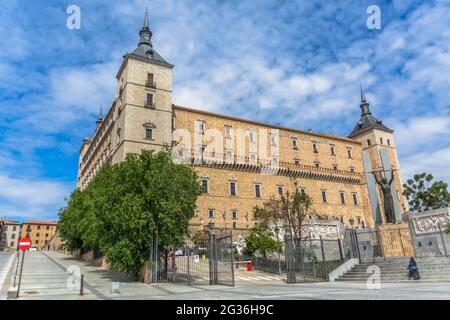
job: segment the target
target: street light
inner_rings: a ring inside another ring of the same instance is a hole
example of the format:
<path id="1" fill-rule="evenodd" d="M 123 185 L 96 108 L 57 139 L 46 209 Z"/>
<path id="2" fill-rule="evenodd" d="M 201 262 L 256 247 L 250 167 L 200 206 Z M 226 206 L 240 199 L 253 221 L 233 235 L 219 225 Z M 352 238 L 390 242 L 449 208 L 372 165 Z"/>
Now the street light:
<path id="1" fill-rule="evenodd" d="M 349 222 L 351 226 L 352 229 L 355 221 L 352 216 L 349 220 Z"/>

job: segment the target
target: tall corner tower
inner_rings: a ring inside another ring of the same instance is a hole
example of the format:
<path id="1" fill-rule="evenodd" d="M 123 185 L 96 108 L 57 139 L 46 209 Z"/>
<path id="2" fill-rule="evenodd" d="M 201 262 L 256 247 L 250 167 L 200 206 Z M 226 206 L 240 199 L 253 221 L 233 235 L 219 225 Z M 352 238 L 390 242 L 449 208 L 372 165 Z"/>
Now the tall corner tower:
<path id="1" fill-rule="evenodd" d="M 174 66 L 166 61 L 154 48 L 152 42 L 152 32 L 149 26 L 148 12 L 146 12 L 143 25 L 139 33 L 139 42 L 137 48 L 132 52 L 125 55 L 120 68 L 116 76 L 117 82 L 117 89 L 115 103 L 115 123 L 113 144 L 116 149 L 112 159 L 113 164 L 122 161 L 127 153 L 140 153 L 142 149 L 151 150 L 159 150 L 166 144 L 170 145 L 172 138 L 172 70 Z"/>
<path id="2" fill-rule="evenodd" d="M 371 112 L 369 105 L 361 88 L 361 103 L 360 101 L 361 116 L 349 137 L 362 143 L 362 156 L 366 177 L 370 203 L 375 223 L 378 225 L 386 222 L 384 211 L 383 194 L 372 172 L 383 172 L 387 180 L 391 180 L 392 174 L 394 175 L 391 187 L 391 193 L 393 201 L 393 206 L 395 218 L 395 222 L 403 221 L 401 215 L 408 210 L 408 205 L 403 193 L 402 182 L 400 172 L 400 166 L 393 134 L 394 131 L 383 124 L 381 120 L 374 117 Z"/>

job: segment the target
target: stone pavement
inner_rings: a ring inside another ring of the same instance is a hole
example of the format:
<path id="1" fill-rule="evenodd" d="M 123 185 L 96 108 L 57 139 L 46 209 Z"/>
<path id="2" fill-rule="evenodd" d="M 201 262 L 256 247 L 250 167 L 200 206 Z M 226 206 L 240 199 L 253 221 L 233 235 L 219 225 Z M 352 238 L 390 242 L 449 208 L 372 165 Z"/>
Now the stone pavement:
<path id="1" fill-rule="evenodd" d="M 8 253 L 4 252 L 0 252 L 0 300 L 5 299 L 6 299 L 8 287 L 8 283 L 4 283 L 7 278 L 8 273 L 12 264 L 14 260 L 15 253 L 14 252 Z"/>
<path id="2" fill-rule="evenodd" d="M 218 285 L 212 286 L 189 286 L 182 284 L 163 283 L 150 285 L 133 281 L 124 275 L 93 266 L 89 266 L 84 262 L 56 252 L 35 253 L 40 256 L 40 272 L 44 272 L 45 266 L 52 267 L 53 274 L 52 279 L 57 278 L 56 273 L 63 274 L 67 278 L 68 274 L 63 270 L 79 267 L 81 272 L 85 277 L 86 288 L 92 292 L 84 298 L 99 299 L 159 299 L 182 300 L 207 300 L 228 299 L 232 300 L 255 299 L 306 299 L 310 300 L 323 299 L 349 299 L 353 300 L 368 299 L 386 299 L 390 300 L 417 299 L 450 299 L 450 283 L 428 283 L 417 281 L 409 283 L 383 283 L 380 289 L 369 289 L 365 283 L 341 282 L 330 282 L 295 284 L 286 284 L 281 279 L 264 280 L 255 280 L 259 277 L 266 277 L 267 275 L 258 275 L 252 270 L 252 276 L 247 275 L 243 272 L 239 277 L 255 277 L 254 281 L 237 280 L 235 287 Z M 36 294 L 30 294 L 22 299 L 46 299 L 79 298 L 73 291 L 71 297 L 66 289 L 61 289 L 61 296 L 56 296 L 51 293 L 54 288 L 47 288 L 46 291 L 40 291 Z M 117 292 L 111 292 L 112 282 L 119 282 L 119 287 Z M 37 288 L 33 290 L 44 290 L 44 288 Z M 27 290 L 32 290 L 29 286 Z"/>

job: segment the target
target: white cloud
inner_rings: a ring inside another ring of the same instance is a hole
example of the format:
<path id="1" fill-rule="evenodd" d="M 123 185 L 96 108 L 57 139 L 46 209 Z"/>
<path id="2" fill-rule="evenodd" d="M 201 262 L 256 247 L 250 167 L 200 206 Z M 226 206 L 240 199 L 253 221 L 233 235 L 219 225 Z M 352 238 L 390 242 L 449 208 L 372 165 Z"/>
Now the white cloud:
<path id="1" fill-rule="evenodd" d="M 68 194 L 70 190 L 68 184 L 51 180 L 39 180 L 32 178 L 15 178 L 0 173 L 0 216 L 13 216 L 32 217 L 36 218 L 54 216 L 56 215 L 55 209 L 62 206 L 65 198 Z"/>

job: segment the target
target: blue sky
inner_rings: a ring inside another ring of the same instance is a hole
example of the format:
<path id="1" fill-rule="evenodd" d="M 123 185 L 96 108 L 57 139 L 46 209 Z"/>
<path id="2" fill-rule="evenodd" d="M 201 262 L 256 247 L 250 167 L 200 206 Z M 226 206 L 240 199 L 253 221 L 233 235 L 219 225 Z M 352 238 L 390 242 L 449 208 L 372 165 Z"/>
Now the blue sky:
<path id="1" fill-rule="evenodd" d="M 0 3 L 0 215 L 24 219 L 46 219 L 55 218 L 66 197 L 75 186 L 79 148 L 82 138 L 91 134 L 100 105 L 108 108 L 114 97 L 115 77 L 123 55 L 136 47 L 145 9 L 149 7 L 154 46 L 165 59 L 174 65 L 174 103 L 286 126 L 345 135 L 349 134 L 359 117 L 359 78 L 363 84 L 373 112 L 394 130 L 403 177 L 422 171 L 432 172 L 437 178 L 450 182 L 450 18 L 450 1 L 256 1 L 250 0 L 230 1 L 147 1 L 143 0 L 125 1 L 101 0 L 43 1 L 7 0 Z M 66 29 L 66 8 L 73 3 L 81 8 L 81 30 Z M 373 4 L 381 7 L 381 30 L 369 30 L 366 25 L 368 6 Z"/>

